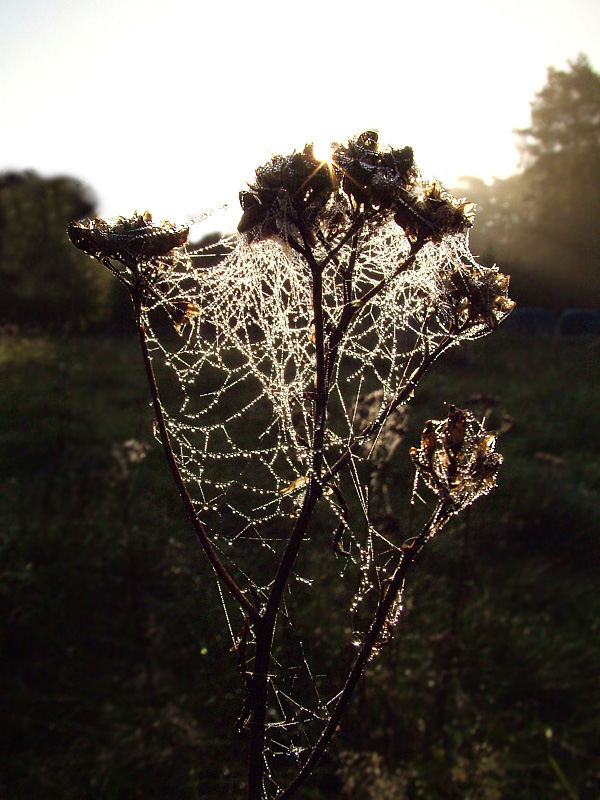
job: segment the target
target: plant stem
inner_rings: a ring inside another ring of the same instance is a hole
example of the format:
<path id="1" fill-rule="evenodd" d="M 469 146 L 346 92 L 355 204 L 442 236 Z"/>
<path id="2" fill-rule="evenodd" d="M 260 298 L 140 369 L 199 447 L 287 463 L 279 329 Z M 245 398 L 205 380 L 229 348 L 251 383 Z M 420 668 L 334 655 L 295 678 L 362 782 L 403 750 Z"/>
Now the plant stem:
<path id="1" fill-rule="evenodd" d="M 305 255 L 312 272 L 312 296 L 315 332 L 316 397 L 315 401 L 311 472 L 301 511 L 279 565 L 267 602 L 264 613 L 259 621 L 255 621 L 256 653 L 250 702 L 252 715 L 249 760 L 248 800 L 260 800 L 263 796 L 264 756 L 264 745 L 266 730 L 266 714 L 268 687 L 268 678 L 273 638 L 277 617 L 284 592 L 317 502 L 323 492 L 320 477 L 322 469 L 328 393 L 326 381 L 322 281 L 322 271 L 308 249 Z"/>
<path id="2" fill-rule="evenodd" d="M 326 256 L 320 264 L 321 271 L 325 268 L 329 262 L 335 259 L 337 255 L 345 245 L 361 228 L 365 220 L 364 214 L 360 213 L 359 212 L 348 230 L 343 236 L 341 240 L 328 252 Z"/>
<path id="3" fill-rule="evenodd" d="M 420 380 L 443 351 L 449 347 L 453 340 L 451 336 L 446 336 L 438 345 L 433 352 L 427 355 L 413 372 L 408 380 L 395 398 L 385 408 L 381 410 L 377 418 L 361 432 L 359 437 L 350 441 L 346 450 L 328 470 L 322 477 L 323 484 L 327 484 L 348 462 L 356 451 L 364 444 L 365 440 L 375 433 L 385 422 L 388 417 L 403 403 L 410 397 Z"/>
<path id="4" fill-rule="evenodd" d="M 325 340 L 322 275 L 323 267 L 334 255 L 332 250 L 321 264 L 317 263 L 302 227 L 298 225 L 305 247 L 294 246 L 305 257 L 312 274 L 312 299 L 315 334 L 315 398 L 311 472 L 301 511 L 282 557 L 269 595 L 264 613 L 253 625 L 256 639 L 256 656 L 251 686 L 250 709 L 251 707 L 248 800 L 262 800 L 264 787 L 264 747 L 266 731 L 266 711 L 268 699 L 268 677 L 273 639 L 278 612 L 285 589 L 317 503 L 329 479 L 343 467 L 367 435 L 382 425 L 390 414 L 411 394 L 420 378 L 451 340 L 447 336 L 434 352 L 427 355 L 398 395 L 363 433 L 360 440 L 356 440 L 323 477 L 323 448 L 327 415 L 329 381 L 333 371 L 340 344 L 354 318 L 387 283 L 382 280 L 355 305 L 346 305 L 327 344 Z M 360 217 L 342 241 L 346 243 L 352 239 L 351 268 L 347 277 L 350 284 L 358 249 L 359 231 L 362 221 Z M 413 262 L 422 244 L 414 243 L 410 254 L 394 273 L 394 277 Z M 366 662 L 367 656 L 348 686 L 348 700 Z M 317 759 L 338 726 L 336 721 L 319 753 Z M 382 618 L 382 626 L 395 597 L 388 594 L 389 606 Z M 352 287 L 347 285 L 344 290 L 351 295 Z M 372 648 L 379 634 L 374 633 Z M 331 720 L 325 731 L 330 730 Z"/>
<path id="5" fill-rule="evenodd" d="M 238 603 L 251 620 L 255 621 L 259 620 L 259 613 L 241 590 L 218 556 L 211 543 L 204 527 L 197 515 L 175 458 L 167 429 L 165 417 L 151 360 L 149 353 L 142 313 L 142 301 L 139 290 L 134 287 L 131 293 L 134 306 L 137 329 L 158 428 L 161 441 L 171 472 L 189 518 L 197 537 L 222 585 Z"/>
<path id="6" fill-rule="evenodd" d="M 379 604 L 373 621 L 347 677 L 330 718 L 308 759 L 296 777 L 283 792 L 277 795 L 277 800 L 285 800 L 291 796 L 309 775 L 327 747 L 337 728 L 344 712 L 365 669 L 371 655 L 379 640 L 390 611 L 402 589 L 407 574 L 426 541 L 444 525 L 450 515 L 446 507 L 441 502 L 410 547 L 403 550 L 397 567 Z"/>

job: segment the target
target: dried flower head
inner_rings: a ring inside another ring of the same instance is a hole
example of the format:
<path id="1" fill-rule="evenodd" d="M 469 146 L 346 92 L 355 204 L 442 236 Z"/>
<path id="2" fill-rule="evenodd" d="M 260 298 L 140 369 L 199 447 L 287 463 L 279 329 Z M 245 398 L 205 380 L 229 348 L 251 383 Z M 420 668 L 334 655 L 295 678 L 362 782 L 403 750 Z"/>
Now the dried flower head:
<path id="1" fill-rule="evenodd" d="M 187 241 L 189 230 L 187 226 L 179 226 L 166 222 L 154 226 L 150 212 L 135 214 L 132 218 L 119 217 L 114 223 L 99 218 L 71 223 L 68 227 L 68 234 L 73 244 L 87 254 L 100 260 L 113 258 L 130 267 L 139 263 L 152 261 L 158 262 L 169 257 L 173 250 L 184 245 Z"/>
<path id="2" fill-rule="evenodd" d="M 448 192 L 436 180 L 422 185 L 422 197 L 418 197 L 407 210 L 406 206 L 397 208 L 394 220 L 415 238 L 440 242 L 444 236 L 453 234 L 466 232 L 472 225 L 474 217 L 474 204 L 456 198 Z"/>
<path id="3" fill-rule="evenodd" d="M 367 131 L 345 144 L 334 144 L 330 161 L 324 163 L 315 157 L 312 145 L 307 145 L 302 152 L 285 157 L 277 156 L 256 171 L 256 183 L 239 194 L 243 213 L 238 228 L 239 232 L 248 234 L 249 240 L 259 240 L 271 236 L 280 236 L 285 239 L 296 236 L 312 245 L 320 237 L 330 238 L 333 229 L 336 234 L 349 223 L 354 213 L 360 210 L 368 221 L 381 223 L 392 217 L 411 240 L 439 242 L 445 235 L 464 232 L 472 226 L 474 204 L 455 199 L 436 182 L 427 183 L 422 180 L 414 164 L 414 156 L 411 147 L 379 151 L 377 132 Z"/>
<path id="4" fill-rule="evenodd" d="M 173 269 L 189 266 L 189 256 L 181 249 L 187 242 L 189 231 L 188 226 L 180 226 L 167 222 L 155 225 L 149 212 L 128 218 L 121 217 L 111 222 L 99 218 L 70 223 L 67 233 L 74 245 L 87 254 L 97 259 L 113 273 L 143 303 L 159 301 L 170 318 L 176 331 L 180 333 L 186 324 L 192 322 L 200 313 L 199 307 L 189 300 L 167 299 L 167 295 L 172 289 Z M 122 267 L 114 266 L 117 261 Z"/>
<path id="5" fill-rule="evenodd" d="M 391 211 L 399 204 L 406 203 L 409 197 L 410 189 L 417 176 L 412 148 L 408 147 L 381 152 L 378 151 L 378 137 L 376 132 L 368 131 L 349 141 L 347 145 L 336 145 L 332 157 L 332 162 L 340 178 L 341 186 L 346 195 L 357 203 L 384 211 Z"/>
<path id="6" fill-rule="evenodd" d="M 244 212 L 238 226 L 239 233 L 248 233 L 253 240 L 279 234 L 287 239 L 291 233 L 299 233 L 301 238 L 306 237 L 312 242 L 314 226 L 322 213 L 334 189 L 334 178 L 326 164 L 315 158 L 312 145 L 307 145 L 301 154 L 295 152 L 286 157 L 276 156 L 267 164 L 256 169 L 256 183 L 251 185 L 248 190 L 240 192 L 240 203 Z"/>
<path id="7" fill-rule="evenodd" d="M 514 309 L 515 303 L 508 296 L 510 277 L 500 272 L 495 267 L 489 268 L 479 267 L 475 269 L 469 265 L 455 266 L 447 278 L 445 288 L 447 298 L 453 314 L 457 329 L 462 332 L 483 332 L 496 329 L 501 321 Z"/>
<path id="8" fill-rule="evenodd" d="M 480 496 L 488 493 L 496 484 L 496 476 L 503 459 L 501 455 L 495 452 L 496 434 L 486 431 L 470 411 L 450 406 L 448 416 L 445 420 L 429 420 L 423 429 L 420 447 L 411 449 L 410 454 L 417 471 L 417 479 L 421 478 L 424 482 L 453 513 L 457 513 L 472 503 Z"/>

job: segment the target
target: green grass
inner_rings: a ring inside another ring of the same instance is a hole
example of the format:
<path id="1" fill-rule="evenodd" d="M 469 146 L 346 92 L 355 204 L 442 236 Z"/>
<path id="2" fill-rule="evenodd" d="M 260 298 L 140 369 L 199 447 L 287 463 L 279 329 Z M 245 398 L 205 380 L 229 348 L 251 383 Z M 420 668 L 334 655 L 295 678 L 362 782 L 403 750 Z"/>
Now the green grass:
<path id="1" fill-rule="evenodd" d="M 548 798 L 568 796 L 553 764 L 558 764 L 577 798 L 597 797 L 600 777 L 600 750 L 593 732 L 600 705 L 598 681 L 600 606 L 596 590 L 599 562 L 600 509 L 599 505 L 600 433 L 592 423 L 599 384 L 596 366 L 600 349 L 598 341 L 525 340 L 502 332 L 456 351 L 427 377 L 413 405 L 409 437 L 414 441 L 426 417 L 444 417 L 442 398 L 463 406 L 475 392 L 494 397 L 490 428 L 509 413 L 515 425 L 499 440 L 498 449 L 505 457 L 497 488 L 448 528 L 428 550 L 408 589 L 405 631 L 374 668 L 375 682 L 397 701 L 397 712 L 382 707 L 382 717 L 388 719 L 369 749 L 385 754 L 391 775 L 397 763 L 409 765 L 395 783 L 407 782 L 406 796 L 437 798 L 471 797 Z M 405 462 L 396 464 L 398 485 L 407 485 L 411 476 Z"/>
<path id="2" fill-rule="evenodd" d="M 214 583 L 186 523 L 158 446 L 153 443 L 149 402 L 136 342 L 114 339 L 24 339 L 4 336 L 0 341 L 0 413 L 0 525 L 0 592 L 4 737 L 0 797 L 15 800 L 34 798 L 240 798 L 245 769 L 245 742 L 232 732 L 241 697 L 231 643 Z M 452 353 L 428 375 L 411 407 L 409 444 L 416 443 L 424 420 L 445 415 L 444 401 L 462 405 L 476 392 L 496 397 L 489 425 L 509 414 L 515 422 L 497 445 L 505 457 L 497 489 L 434 541 L 416 569 L 406 592 L 407 610 L 396 639 L 371 666 L 333 750 L 302 797 L 339 797 L 344 785 L 355 798 L 485 799 L 596 798 L 599 792 L 600 762 L 597 733 L 600 606 L 597 593 L 600 468 L 600 434 L 594 420 L 599 390 L 597 341 L 525 340 L 500 332 Z M 307 593 L 303 618 L 314 627 L 317 652 L 332 653 L 344 627 L 328 587 Z M 390 471 L 401 527 L 410 529 L 406 508 L 413 482 L 406 449 L 401 450 Z M 148 458 L 126 476 L 120 475 L 111 447 L 132 437 L 154 444 Z"/>

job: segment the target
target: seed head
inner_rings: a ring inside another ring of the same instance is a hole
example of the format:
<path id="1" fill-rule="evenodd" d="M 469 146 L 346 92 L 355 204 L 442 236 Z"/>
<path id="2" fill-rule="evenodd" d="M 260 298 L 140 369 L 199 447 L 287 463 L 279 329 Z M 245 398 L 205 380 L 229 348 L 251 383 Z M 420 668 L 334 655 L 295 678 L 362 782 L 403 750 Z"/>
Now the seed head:
<path id="1" fill-rule="evenodd" d="M 67 232 L 73 244 L 87 254 L 100 260 L 113 258 L 129 266 L 143 262 L 160 260 L 168 257 L 174 249 L 183 246 L 187 241 L 189 230 L 187 226 L 180 227 L 167 222 L 154 226 L 150 212 L 143 214 L 134 214 L 132 218 L 119 217 L 115 222 L 109 222 L 100 218 L 73 222 L 68 226 Z"/>
<path id="2" fill-rule="evenodd" d="M 461 264 L 454 267 L 451 272 L 445 279 L 444 291 L 458 329 L 463 333 L 473 334 L 495 330 L 499 324 L 515 307 L 515 303 L 508 296 L 510 278 L 495 268 L 484 268 Z"/>
<path id="3" fill-rule="evenodd" d="M 413 447 L 410 452 L 411 458 L 417 470 L 417 474 L 448 508 L 453 513 L 457 513 L 488 492 L 496 485 L 496 476 L 503 459 L 501 455 L 495 452 L 496 435 L 492 432 L 487 432 L 470 411 L 450 406 L 448 416 L 445 420 L 431 420 L 426 423 L 422 433 L 420 448 Z"/>
<path id="4" fill-rule="evenodd" d="M 293 153 L 288 157 L 277 156 L 256 171 L 256 182 L 239 194 L 243 213 L 237 229 L 253 240 L 274 236 L 286 238 L 300 234 L 301 238 L 313 245 L 318 231 L 327 237 L 334 217 L 337 230 L 341 221 L 347 222 L 359 208 L 369 222 L 382 223 L 392 217 L 411 240 L 440 242 L 445 235 L 463 232 L 472 226 L 474 204 L 455 199 L 436 182 L 424 183 L 414 164 L 414 156 L 411 147 L 379 151 L 377 132 L 367 131 L 345 144 L 334 144 L 330 162 L 319 161 L 314 154 L 312 145 L 307 145 L 301 153 Z"/>
<path id="5" fill-rule="evenodd" d="M 238 226 L 239 233 L 247 233 L 252 240 L 276 235 L 287 239 L 290 234 L 307 237 L 313 244 L 314 228 L 334 189 L 334 178 L 327 165 L 314 157 L 312 145 L 307 145 L 301 153 L 293 153 L 286 157 L 276 156 L 267 164 L 256 169 L 256 182 L 240 194 L 240 203 L 244 212 Z"/>

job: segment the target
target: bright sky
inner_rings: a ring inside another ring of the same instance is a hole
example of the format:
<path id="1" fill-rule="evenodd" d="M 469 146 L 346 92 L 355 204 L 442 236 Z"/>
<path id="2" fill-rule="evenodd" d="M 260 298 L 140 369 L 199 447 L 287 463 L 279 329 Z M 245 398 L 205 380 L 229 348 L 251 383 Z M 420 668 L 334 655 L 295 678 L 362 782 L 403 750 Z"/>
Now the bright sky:
<path id="1" fill-rule="evenodd" d="M 395 0 L 303 0 L 297 3 L 268 0 L 217 0 L 211 3 L 183 0 L 0 0 L 0 170 L 32 168 L 46 175 L 69 174 L 86 181 L 98 195 L 101 213 L 110 215 L 148 209 L 161 218 L 186 219 L 223 203 L 231 203 L 233 218 L 238 218 L 237 193 L 271 154 L 301 148 L 306 141 L 342 140 L 367 128 L 379 130 L 381 142 L 400 147 L 410 143 L 423 172 L 450 186 L 461 174 L 504 177 L 516 169 L 518 158 L 513 129 L 529 123 L 529 102 L 545 82 L 547 66 L 564 67 L 583 50 L 596 70 L 600 64 L 600 15 L 597 0 Z"/>

